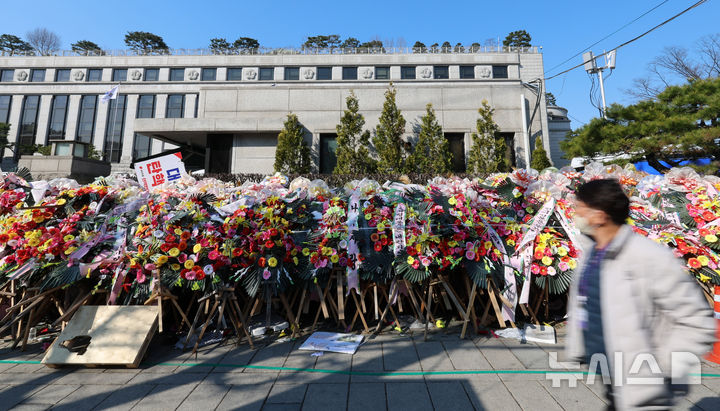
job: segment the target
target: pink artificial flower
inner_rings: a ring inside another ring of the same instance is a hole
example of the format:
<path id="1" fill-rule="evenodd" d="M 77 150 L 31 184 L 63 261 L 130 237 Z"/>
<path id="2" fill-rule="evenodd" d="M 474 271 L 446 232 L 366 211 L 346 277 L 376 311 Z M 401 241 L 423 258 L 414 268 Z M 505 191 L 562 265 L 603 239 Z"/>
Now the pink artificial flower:
<path id="1" fill-rule="evenodd" d="M 554 267 L 550 266 L 548 267 L 547 268 L 547 272 L 549 276 L 553 276 L 556 275 L 556 271 Z"/>
<path id="2" fill-rule="evenodd" d="M 469 250 L 465 253 L 465 257 L 469 260 L 474 260 L 476 255 L 475 256 L 475 252 L 471 250 Z"/>
<path id="3" fill-rule="evenodd" d="M 219 256 L 220 254 L 215 250 L 213 250 L 208 253 L 208 258 L 212 260 L 216 260 Z"/>
<path id="4" fill-rule="evenodd" d="M 540 273 L 540 269 L 539 265 L 535 264 L 532 264 L 531 267 L 531 272 L 536 275 Z"/>
<path id="5" fill-rule="evenodd" d="M 563 261 L 558 264 L 558 268 L 562 271 L 567 271 L 569 269 L 569 265 L 565 262 Z"/>
<path id="6" fill-rule="evenodd" d="M 195 271 L 191 270 L 189 270 L 185 275 L 186 279 L 191 281 L 196 279 L 196 275 Z"/>
<path id="7" fill-rule="evenodd" d="M 151 263 L 147 263 L 146 265 L 145 263 L 144 269 L 148 271 L 154 271 L 156 269 L 156 265 Z"/>
<path id="8" fill-rule="evenodd" d="M 267 269 L 265 269 L 263 273 L 263 278 L 264 280 L 268 280 L 271 276 L 271 272 Z"/>
<path id="9" fill-rule="evenodd" d="M 187 259 L 187 255 L 184 253 L 180 253 L 177 258 L 179 263 L 182 264 L 184 264 Z"/>
<path id="10" fill-rule="evenodd" d="M 140 270 L 138 270 L 136 275 L 136 279 L 138 283 L 142 284 L 146 281 L 146 277 L 144 273 Z"/>

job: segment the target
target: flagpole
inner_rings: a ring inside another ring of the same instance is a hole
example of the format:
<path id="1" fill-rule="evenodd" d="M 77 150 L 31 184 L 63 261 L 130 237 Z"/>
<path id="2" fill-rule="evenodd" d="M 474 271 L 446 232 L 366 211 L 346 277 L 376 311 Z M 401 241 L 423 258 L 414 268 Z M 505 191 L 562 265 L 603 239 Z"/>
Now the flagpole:
<path id="1" fill-rule="evenodd" d="M 117 99 L 117 95 L 116 94 L 116 98 L 114 99 L 116 106 L 114 110 L 113 111 L 113 118 L 111 128 L 111 149 L 109 157 L 109 161 L 112 165 L 112 159 L 114 147 L 114 139 L 115 127 L 117 116 L 118 103 Z M 120 82 L 118 82 L 118 92 L 117 94 L 119 94 L 119 90 Z M 111 103 L 112 105 L 112 99 L 111 101 L 110 105 Z"/>

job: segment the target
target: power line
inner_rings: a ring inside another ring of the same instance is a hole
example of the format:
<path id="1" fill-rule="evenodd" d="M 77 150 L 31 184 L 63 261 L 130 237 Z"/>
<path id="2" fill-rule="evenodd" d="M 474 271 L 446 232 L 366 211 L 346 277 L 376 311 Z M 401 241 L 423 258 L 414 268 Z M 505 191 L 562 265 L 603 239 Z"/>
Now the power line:
<path id="1" fill-rule="evenodd" d="M 551 72 L 556 68 L 579 56 L 584 52 L 591 49 L 594 46 L 607 39 L 618 32 L 632 24 L 661 6 L 670 0 L 665 0 L 663 1 L 626 24 L 592 44 L 569 58 L 547 70 L 547 72 Z"/>
<path id="2" fill-rule="evenodd" d="M 706 0 L 700 0 L 686 9 L 639 35 L 630 40 L 623 43 L 614 48 L 609 51 L 593 57 L 593 59 L 607 55 L 610 51 L 617 50 L 641 38 L 664 25 L 689 11 L 694 8 L 708 1 Z M 546 81 L 554 78 L 571 71 L 584 65 L 592 61 L 592 60 L 584 61 L 579 64 L 561 72 L 550 77 L 543 79 Z"/>

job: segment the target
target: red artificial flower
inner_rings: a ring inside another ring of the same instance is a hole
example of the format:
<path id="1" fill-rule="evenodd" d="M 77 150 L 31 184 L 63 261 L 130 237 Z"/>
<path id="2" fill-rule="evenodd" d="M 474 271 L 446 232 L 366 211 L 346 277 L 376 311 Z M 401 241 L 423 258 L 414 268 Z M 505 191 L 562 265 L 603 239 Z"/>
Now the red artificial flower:
<path id="1" fill-rule="evenodd" d="M 374 248 L 376 252 L 381 252 L 383 247 L 384 246 L 380 243 L 376 242 L 374 245 Z"/>
<path id="2" fill-rule="evenodd" d="M 175 242 L 176 241 L 176 237 L 172 235 L 168 235 L 166 238 L 166 242 L 171 243 Z"/>
<path id="3" fill-rule="evenodd" d="M 265 267 L 266 261 L 265 257 L 260 257 L 258 261 L 258 265 L 261 267 Z"/>
<path id="4" fill-rule="evenodd" d="M 271 237 L 274 237 L 278 235 L 278 230 L 274 228 L 272 228 L 271 227 L 270 232 Z"/>
<path id="5" fill-rule="evenodd" d="M 185 251 L 183 250 L 187 249 L 187 243 L 185 241 L 181 241 L 178 245 L 177 248 L 181 251 Z"/>
<path id="6" fill-rule="evenodd" d="M 273 241 L 269 240 L 267 241 L 266 241 L 264 245 L 266 249 L 267 248 L 272 248 L 276 245 L 275 244 Z"/>

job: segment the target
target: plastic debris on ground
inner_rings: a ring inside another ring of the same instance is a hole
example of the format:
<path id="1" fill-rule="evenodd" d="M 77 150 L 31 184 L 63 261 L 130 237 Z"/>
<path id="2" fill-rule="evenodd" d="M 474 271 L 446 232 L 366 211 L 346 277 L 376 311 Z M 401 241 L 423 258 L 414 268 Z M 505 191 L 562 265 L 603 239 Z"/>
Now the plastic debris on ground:
<path id="1" fill-rule="evenodd" d="M 547 344 L 557 344 L 554 327 L 547 325 L 542 325 L 528 324 L 523 329 L 515 328 L 507 328 L 494 331 L 495 335 L 501 338 L 516 339 L 524 343 L 527 342 L 533 342 Z"/>

